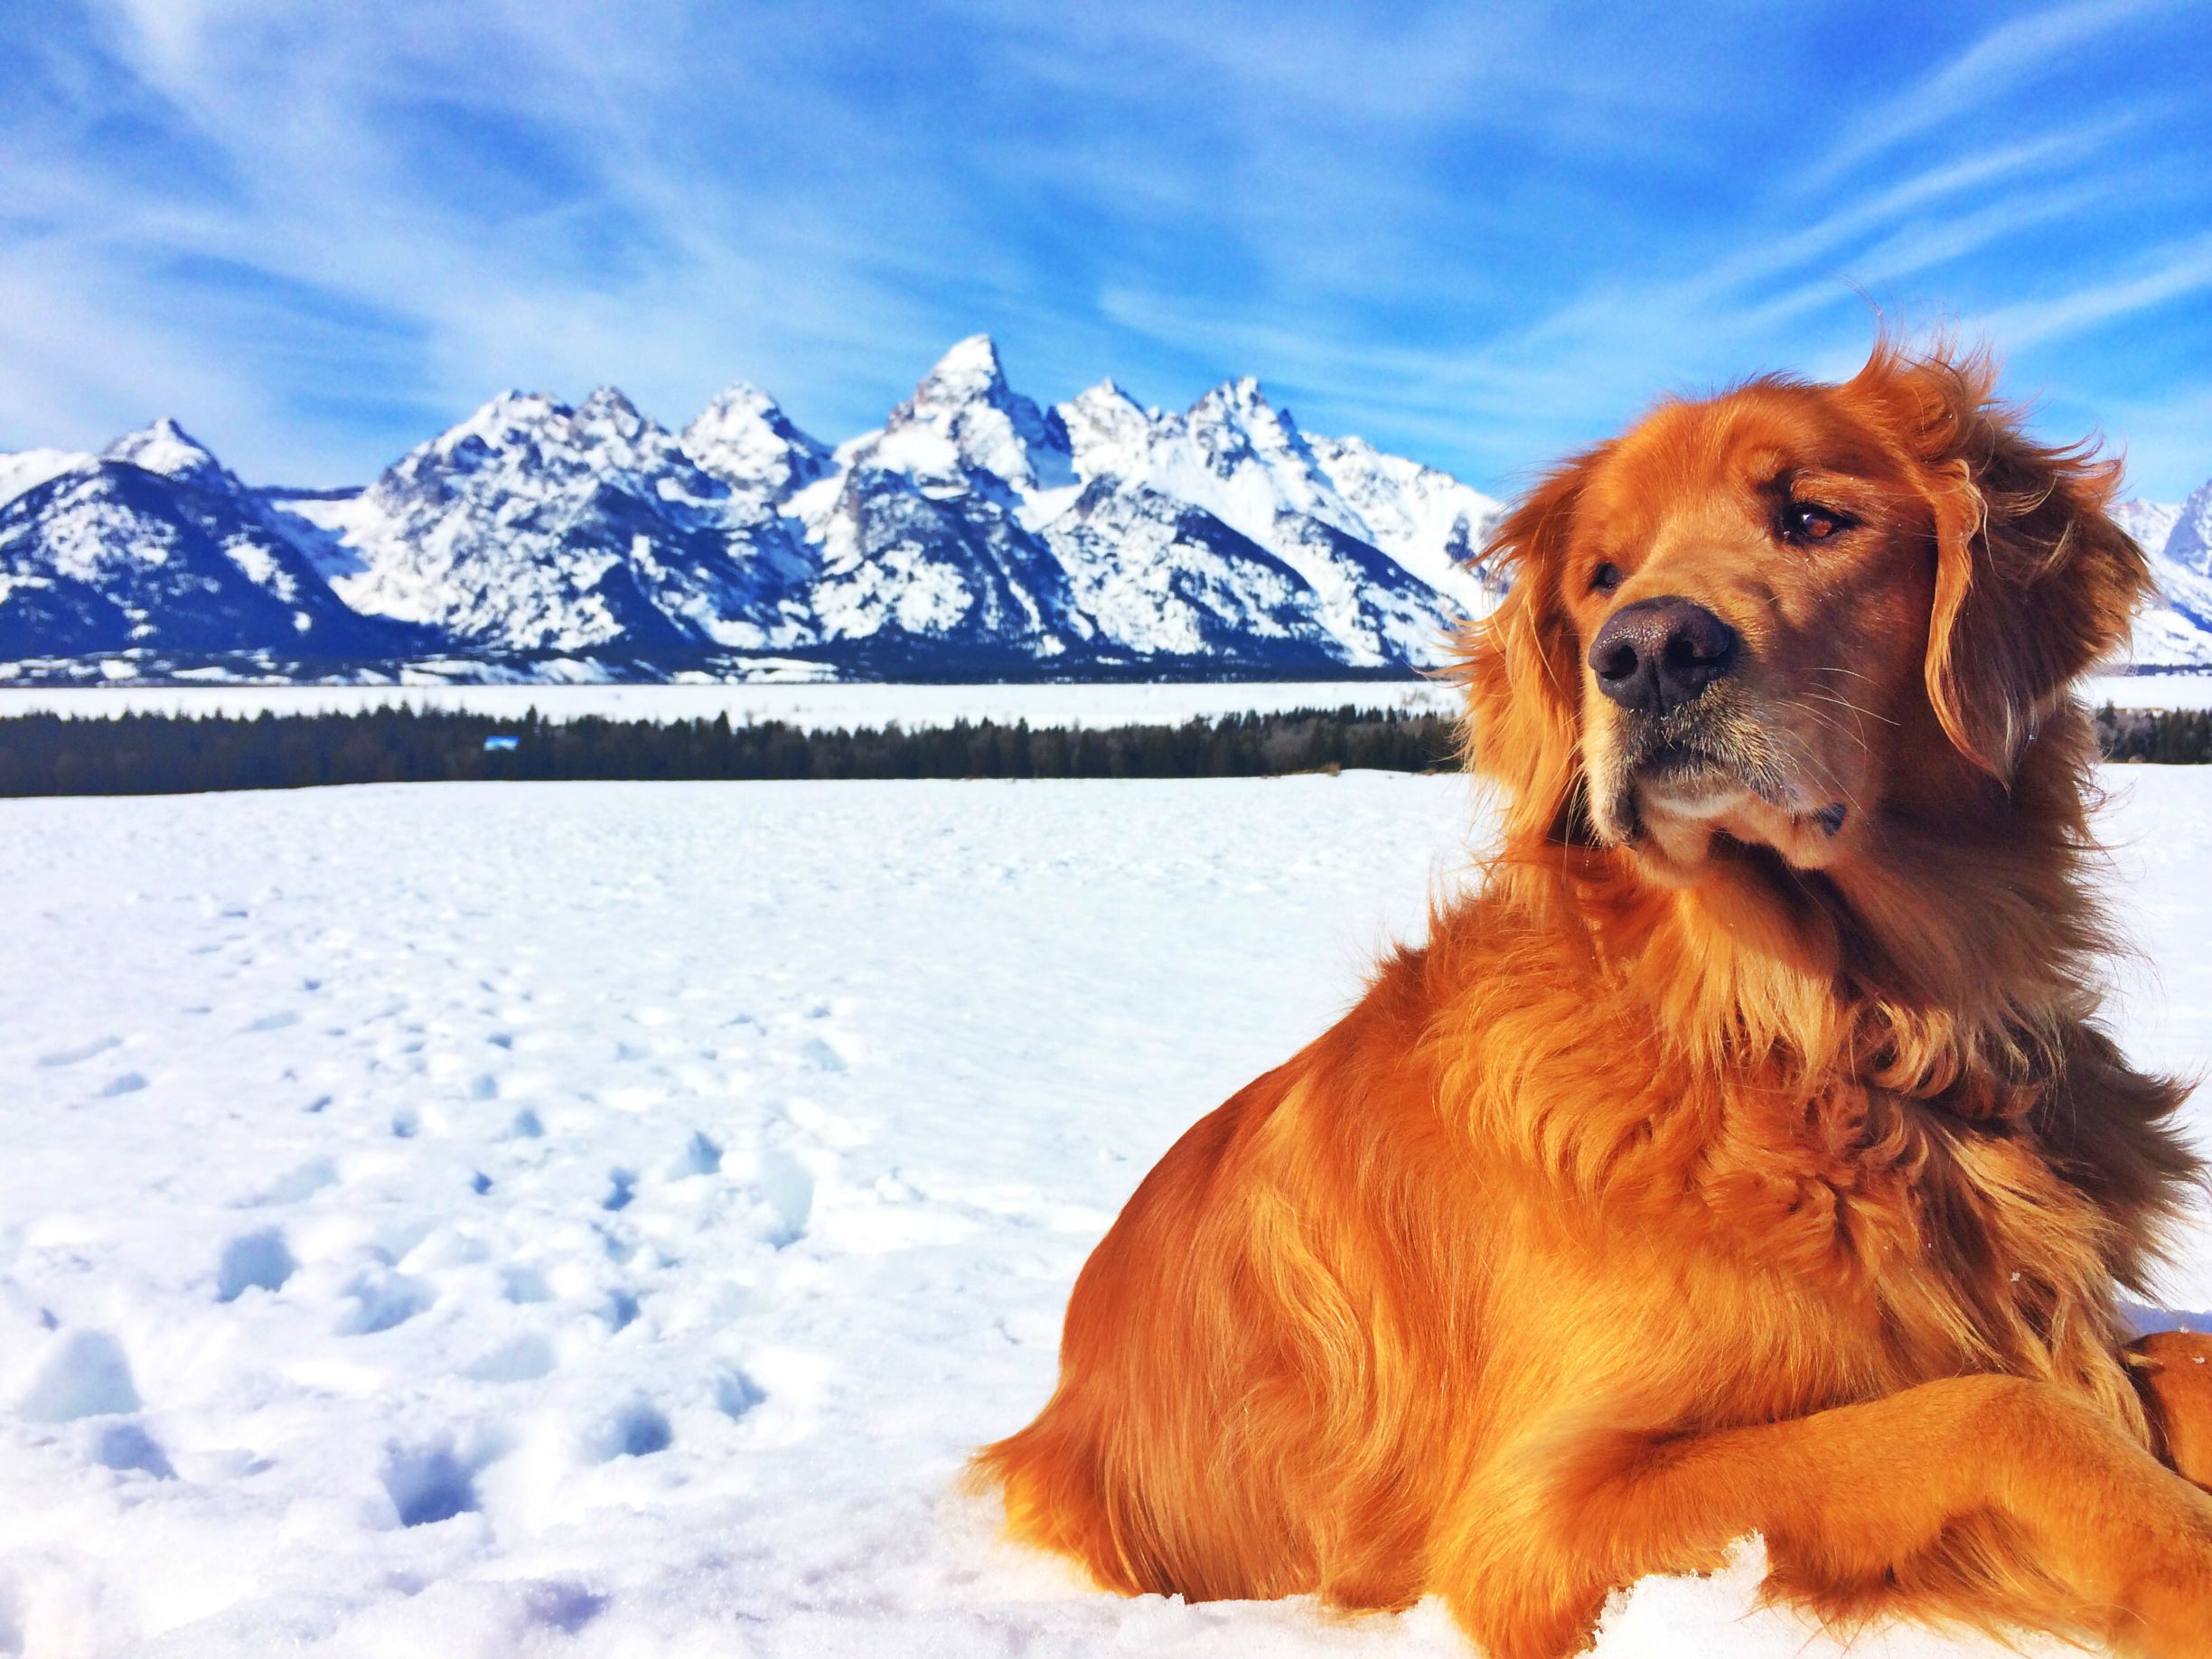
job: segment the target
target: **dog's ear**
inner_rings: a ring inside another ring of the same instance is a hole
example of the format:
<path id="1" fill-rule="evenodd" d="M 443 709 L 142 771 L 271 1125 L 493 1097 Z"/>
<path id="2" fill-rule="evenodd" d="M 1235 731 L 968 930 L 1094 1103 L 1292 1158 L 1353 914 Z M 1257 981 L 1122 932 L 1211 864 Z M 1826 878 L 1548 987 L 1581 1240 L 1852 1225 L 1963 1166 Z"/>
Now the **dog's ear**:
<path id="1" fill-rule="evenodd" d="M 1871 398 L 1922 467 L 1933 511 L 1936 554 L 1935 595 L 1924 669 L 1927 697 L 1954 746 L 1992 777 L 2008 783 L 2020 753 L 2066 696 L 2071 681 L 2124 642 L 2136 605 L 2153 586 L 2146 559 L 2105 511 L 2119 486 L 2121 463 L 2097 457 L 2094 440 L 2067 447 L 2042 446 L 2025 435 L 2019 412 L 1993 400 L 1996 370 L 1985 352 L 1956 357 L 1942 349 L 1911 359 L 1884 342 L 1848 389 Z"/>
<path id="2" fill-rule="evenodd" d="M 1524 846 L 1555 834 L 1570 813 L 1579 773 L 1579 672 L 1572 630 L 1564 608 L 1561 582 L 1576 504 L 1602 447 L 1573 458 L 1552 470 L 1499 522 L 1485 548 L 1484 560 L 1511 579 L 1510 592 L 1495 611 L 1467 632 L 1457 673 L 1468 699 L 1462 745 L 1471 770 L 1497 787 L 1504 797 L 1506 846 Z"/>

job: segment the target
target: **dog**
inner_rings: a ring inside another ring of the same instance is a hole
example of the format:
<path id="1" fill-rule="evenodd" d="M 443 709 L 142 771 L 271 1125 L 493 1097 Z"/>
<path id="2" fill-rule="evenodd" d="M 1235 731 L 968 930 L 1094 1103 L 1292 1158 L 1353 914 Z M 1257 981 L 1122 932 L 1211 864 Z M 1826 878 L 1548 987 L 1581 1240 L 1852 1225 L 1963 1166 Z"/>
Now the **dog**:
<path id="1" fill-rule="evenodd" d="M 1069 1556 L 1106 1589 L 1210 1598 L 1311 1595 L 1343 1609 L 1400 1608 L 1433 1593 L 1489 1659 L 1558 1659 L 1591 1645 L 1609 1596 L 1646 1575 L 1709 1572 L 1748 1534 L 1765 1539 L 1767 1595 L 1838 1627 L 1890 1616 L 2002 1635 L 2039 1631 L 2160 1659 L 2212 1654 L 2212 1396 L 2203 1339 L 2170 1335 L 2131 1349 L 2120 1292 L 2137 1294 L 2201 1175 L 2173 1120 L 2183 1088 L 2131 1067 L 2096 1018 L 2108 933 L 2091 889 L 2094 736 L 2071 682 L 2121 644 L 2150 577 L 2143 554 L 2107 515 L 2119 464 L 2029 437 L 1985 353 L 1881 340 L 1856 376 L 1836 385 L 1767 376 L 1703 400 L 1675 400 L 1548 473 L 1504 519 L 1486 549 L 1511 591 L 1462 642 L 1467 761 L 1496 794 L 1501 833 L 1470 896 L 1433 911 L 1425 945 L 1398 951 L 1344 1020 L 1195 1125 L 1150 1172 L 1081 1272 L 1067 1312 L 1056 1392 L 1032 1424 L 976 1455 L 974 1482 L 1000 1495 L 1012 1537 Z"/>

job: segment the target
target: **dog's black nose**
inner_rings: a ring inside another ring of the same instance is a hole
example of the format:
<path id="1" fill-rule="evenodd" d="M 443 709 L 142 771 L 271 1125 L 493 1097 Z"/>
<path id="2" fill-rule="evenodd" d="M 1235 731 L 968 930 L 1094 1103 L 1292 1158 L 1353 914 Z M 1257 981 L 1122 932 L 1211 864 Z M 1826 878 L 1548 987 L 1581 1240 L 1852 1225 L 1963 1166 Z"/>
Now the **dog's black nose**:
<path id="1" fill-rule="evenodd" d="M 1605 695 L 1624 708 L 1661 715 L 1699 696 L 1710 684 L 1732 673 L 1739 656 L 1739 636 L 1729 625 L 1707 608 L 1680 596 L 1644 599 L 1622 607 L 1602 625 L 1589 651 L 1588 662 Z"/>

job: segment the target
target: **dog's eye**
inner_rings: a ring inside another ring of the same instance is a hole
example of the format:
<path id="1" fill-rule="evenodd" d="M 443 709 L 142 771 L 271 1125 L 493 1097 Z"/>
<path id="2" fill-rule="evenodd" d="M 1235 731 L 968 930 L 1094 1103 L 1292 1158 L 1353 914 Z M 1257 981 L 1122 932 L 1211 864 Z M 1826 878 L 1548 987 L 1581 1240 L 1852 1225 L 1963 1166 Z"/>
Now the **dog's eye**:
<path id="1" fill-rule="evenodd" d="M 1590 590 L 1598 593 L 1610 593 L 1620 586 L 1624 576 L 1617 566 L 1609 561 L 1599 563 L 1590 576 Z"/>
<path id="2" fill-rule="evenodd" d="M 1850 527 L 1851 521 L 1842 513 L 1814 503 L 1791 501 L 1783 508 L 1780 516 L 1780 529 L 1785 539 L 1795 542 L 1806 543 L 1828 540 Z"/>

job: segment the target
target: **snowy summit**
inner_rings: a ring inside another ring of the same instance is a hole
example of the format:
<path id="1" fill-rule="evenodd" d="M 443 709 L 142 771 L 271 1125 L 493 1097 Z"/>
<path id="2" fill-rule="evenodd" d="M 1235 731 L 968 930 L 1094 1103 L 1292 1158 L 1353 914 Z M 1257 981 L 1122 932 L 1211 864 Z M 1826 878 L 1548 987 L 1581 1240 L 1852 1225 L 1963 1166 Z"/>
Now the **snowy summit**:
<path id="1" fill-rule="evenodd" d="M 1421 668 L 1439 661 L 1454 619 L 1484 611 L 1496 595 L 1471 565 L 1498 504 L 1448 477 L 1352 440 L 1310 439 L 1247 378 L 1210 392 L 1186 416 L 1143 409 L 1109 381 L 1054 408 L 1016 390 L 993 339 L 979 333 L 953 344 L 877 428 L 830 447 L 800 428 L 764 390 L 734 382 L 677 434 L 605 386 L 577 405 L 512 390 L 411 451 L 361 491 L 250 491 L 171 421 L 118 441 L 104 460 L 138 473 L 134 507 L 75 517 L 41 487 L 91 460 L 38 450 L 0 459 L 0 495 L 12 530 L 0 545 L 0 649 L 17 662 L 130 651 L 136 672 L 250 651 L 260 671 L 317 677 L 353 657 L 443 655 L 527 673 L 535 662 L 650 677 L 756 656 L 807 660 L 829 673 L 989 677 L 1273 674 Z M 164 510 L 187 489 L 255 523 L 327 614 L 361 619 L 378 648 L 361 651 L 337 630 L 288 642 L 198 609 L 185 594 L 123 629 L 64 628 L 33 593 L 57 547 L 97 541 L 116 582 L 159 561 Z"/>
<path id="2" fill-rule="evenodd" d="M 743 675 L 757 665 L 834 677 L 899 679 L 1295 678 L 1415 670 L 1441 663 L 1454 622 L 1487 612 L 1501 590 L 1479 558 L 1501 504 L 1448 474 L 1350 437 L 1309 433 L 1251 377 L 1226 380 L 1179 412 L 1143 407 L 1111 378 L 1054 406 L 1017 390 L 993 338 L 977 333 L 952 345 L 878 426 L 831 446 L 800 428 L 768 392 L 739 380 L 675 432 L 606 385 L 572 407 L 547 395 L 510 390 L 401 457 L 363 490 L 309 492 L 249 489 L 172 419 L 122 437 L 98 457 L 42 449 L 0 456 L 0 674 L 19 679 L 183 671 L 314 679 L 433 659 L 445 676 L 664 679 L 689 671 Z M 2131 501 L 2118 513 L 2158 564 L 2162 596 L 2139 622 L 2132 657 L 2138 666 L 2212 665 L 2212 484 L 2180 506 Z"/>

